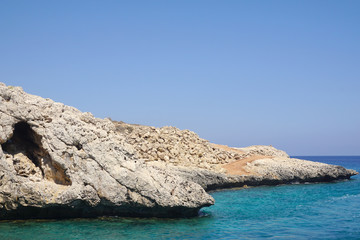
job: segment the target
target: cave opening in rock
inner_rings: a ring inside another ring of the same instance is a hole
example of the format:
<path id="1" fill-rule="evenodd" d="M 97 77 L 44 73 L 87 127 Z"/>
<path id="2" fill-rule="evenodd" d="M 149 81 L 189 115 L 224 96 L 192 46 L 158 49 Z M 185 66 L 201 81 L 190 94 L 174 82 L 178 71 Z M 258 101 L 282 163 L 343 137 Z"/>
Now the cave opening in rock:
<path id="1" fill-rule="evenodd" d="M 19 153 L 23 153 L 38 167 L 40 167 L 40 163 L 38 158 L 35 156 L 35 152 L 39 152 L 39 147 L 36 143 L 37 139 L 34 139 L 36 136 L 32 129 L 30 127 L 26 122 L 19 122 L 14 126 L 14 130 L 13 135 L 8 141 L 3 144 L 2 145 L 2 149 L 9 154 L 14 155 Z"/>
<path id="2" fill-rule="evenodd" d="M 41 141 L 42 137 L 33 130 L 27 122 L 22 121 L 15 124 L 13 134 L 11 138 L 1 146 L 4 152 L 13 156 L 13 160 L 14 166 L 16 170 L 21 169 L 21 174 L 17 171 L 19 175 L 25 176 L 29 173 L 24 173 L 24 169 L 28 168 L 28 166 L 18 166 L 19 164 L 26 165 L 31 165 L 31 162 L 36 166 L 36 168 L 41 170 L 42 177 L 48 180 L 50 180 L 58 184 L 67 185 L 71 185 L 71 182 L 69 178 L 65 173 L 64 169 L 57 163 L 52 160 L 50 154 L 43 147 Z M 24 157 L 19 161 L 19 154 Z M 31 161 L 26 162 L 26 159 L 31 160 Z"/>

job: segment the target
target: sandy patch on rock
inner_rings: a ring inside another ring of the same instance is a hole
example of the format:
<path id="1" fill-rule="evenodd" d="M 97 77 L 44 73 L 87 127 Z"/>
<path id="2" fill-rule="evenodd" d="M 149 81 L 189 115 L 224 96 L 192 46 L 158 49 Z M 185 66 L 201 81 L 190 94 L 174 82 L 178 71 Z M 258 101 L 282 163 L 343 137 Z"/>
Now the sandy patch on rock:
<path id="1" fill-rule="evenodd" d="M 255 155 L 242 159 L 238 160 L 234 162 L 229 163 L 222 166 L 226 171 L 227 174 L 234 175 L 258 175 L 255 173 L 245 169 L 245 166 L 249 163 L 253 162 L 253 161 L 261 159 L 270 158 L 272 159 L 274 157 L 269 156 Z"/>

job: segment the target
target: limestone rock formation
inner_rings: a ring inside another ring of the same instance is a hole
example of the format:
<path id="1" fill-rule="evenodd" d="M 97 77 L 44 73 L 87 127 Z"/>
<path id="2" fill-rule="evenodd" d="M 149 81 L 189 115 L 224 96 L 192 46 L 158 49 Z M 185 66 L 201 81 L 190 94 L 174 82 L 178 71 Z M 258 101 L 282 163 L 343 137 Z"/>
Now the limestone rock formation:
<path id="1" fill-rule="evenodd" d="M 0 219 L 29 218 L 89 217 L 103 215 L 152 216 L 194 216 L 201 207 L 213 204 L 214 200 L 197 184 L 172 174 L 163 169 L 156 168 L 146 165 L 144 161 L 135 157 L 133 148 L 125 142 L 125 138 L 116 132 L 116 128 L 110 120 L 94 118 L 90 113 L 83 113 L 76 109 L 47 99 L 25 93 L 21 88 L 8 86 L 0 84 Z"/>
<path id="2" fill-rule="evenodd" d="M 242 151 L 247 155 L 245 156 L 260 155 L 265 156 L 278 157 L 289 158 L 289 155 L 285 152 L 281 150 L 277 149 L 272 146 L 254 145 L 255 146 L 251 146 L 243 148 L 237 148 L 237 149 Z"/>
<path id="3" fill-rule="evenodd" d="M 259 145 L 242 148 L 233 148 L 226 146 L 210 143 L 204 139 L 202 139 L 195 133 L 188 130 L 180 130 L 174 127 L 166 127 L 158 128 L 125 123 L 121 122 L 114 122 L 118 132 L 124 136 L 126 142 L 134 146 L 136 154 L 139 158 L 144 159 L 147 163 L 160 169 L 165 169 L 169 172 L 188 180 L 200 184 L 204 189 L 209 190 L 234 187 L 284 184 L 298 182 L 318 182 L 331 181 L 339 179 L 348 179 L 352 176 L 358 174 L 356 171 L 343 168 L 344 167 L 290 158 L 288 154 L 271 146 L 263 146 Z"/>
<path id="4" fill-rule="evenodd" d="M 76 109 L 47 99 L 25 93 L 21 88 L 0 84 L 0 219 L 39 218 L 92 217 L 106 215 L 176 217 L 197 215 L 199 208 L 214 204 L 214 199 L 203 190 L 248 186 L 271 185 L 298 182 L 316 182 L 346 179 L 358 173 L 342 167 L 290 158 L 286 153 L 271 146 L 252 146 L 244 148 L 236 148 L 210 143 L 193 132 L 172 127 L 157 128 L 113 121 L 109 119 L 97 119 L 89 113 L 83 113 Z"/>
<path id="5" fill-rule="evenodd" d="M 178 128 L 166 126 L 167 127 L 158 128 L 114 121 L 117 131 L 125 137 L 127 143 L 131 144 L 135 148 L 137 156 L 147 162 L 160 161 L 176 166 L 197 167 L 210 170 L 221 171 L 218 164 L 225 164 L 242 158 L 246 156 L 243 151 L 235 149 L 227 148 L 223 146 L 210 143 L 206 140 L 201 138 L 194 132 L 187 130 L 179 130 Z"/>
<path id="6" fill-rule="evenodd" d="M 339 166 L 297 159 L 276 157 L 274 158 L 263 158 L 249 162 L 245 165 L 246 173 L 244 174 L 231 174 L 212 171 L 207 169 L 179 166 L 173 166 L 157 161 L 148 163 L 160 169 L 164 169 L 190 181 L 197 183 L 207 190 L 215 190 L 227 188 L 245 187 L 252 186 L 287 184 L 313 182 L 328 182 L 336 180 L 349 179 L 351 176 L 359 174 L 355 171 Z"/>
<path id="7" fill-rule="evenodd" d="M 284 182 L 288 182 L 321 181 L 329 181 L 339 179 L 346 179 L 354 175 L 359 174 L 355 171 L 346 169 L 344 167 L 309 161 L 299 159 L 289 158 L 275 157 L 273 158 L 267 158 L 259 159 L 247 164 L 245 168 L 250 172 L 251 172 L 255 175 L 264 177 L 265 178 L 273 179 L 274 181 L 279 180 Z"/>

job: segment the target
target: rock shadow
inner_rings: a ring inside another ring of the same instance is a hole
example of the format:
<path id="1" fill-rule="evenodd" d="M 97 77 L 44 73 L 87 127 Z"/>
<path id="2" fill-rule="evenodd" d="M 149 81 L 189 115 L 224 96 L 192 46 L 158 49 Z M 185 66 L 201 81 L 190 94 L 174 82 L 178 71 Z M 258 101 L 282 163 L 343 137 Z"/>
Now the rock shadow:
<path id="1" fill-rule="evenodd" d="M 41 142 L 42 136 L 38 135 L 30 126 L 27 122 L 22 121 L 15 124 L 12 137 L 6 142 L 1 145 L 4 152 L 12 155 L 14 167 L 18 175 L 26 177 L 37 174 L 46 179 L 62 185 L 71 185 L 71 180 L 66 174 L 64 169 L 57 163 L 53 161 L 48 151 L 44 149 Z"/>

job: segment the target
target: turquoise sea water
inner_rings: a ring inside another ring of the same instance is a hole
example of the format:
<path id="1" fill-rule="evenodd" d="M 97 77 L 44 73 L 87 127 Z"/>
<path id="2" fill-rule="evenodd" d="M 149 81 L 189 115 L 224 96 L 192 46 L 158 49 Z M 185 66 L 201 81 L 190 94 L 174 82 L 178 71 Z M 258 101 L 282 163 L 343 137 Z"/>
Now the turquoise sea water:
<path id="1" fill-rule="evenodd" d="M 220 191 L 211 193 L 217 202 L 214 206 L 202 209 L 200 217 L 185 219 L 142 219 L 120 218 L 85 219 L 50 221 L 16 221 L 0 222 L 0 239 L 360 239 L 360 176 L 354 176 L 353 180 L 330 183 L 285 185 L 270 187 L 257 187 L 245 189 Z M 304 159 L 340 165 L 360 171 L 360 156 L 337 157 L 298 157 Z"/>

